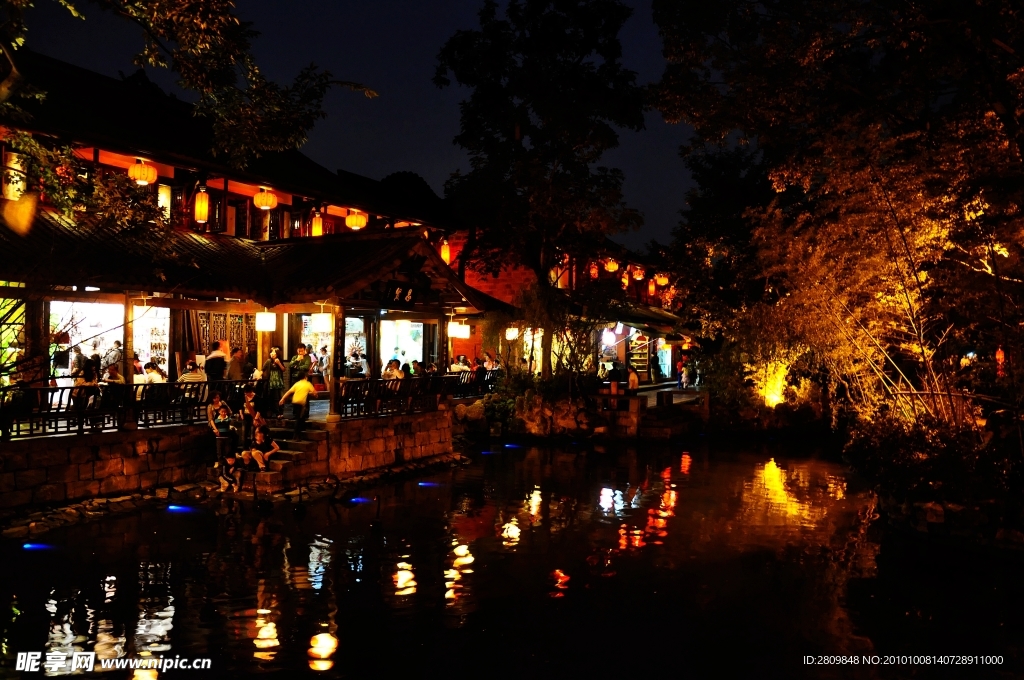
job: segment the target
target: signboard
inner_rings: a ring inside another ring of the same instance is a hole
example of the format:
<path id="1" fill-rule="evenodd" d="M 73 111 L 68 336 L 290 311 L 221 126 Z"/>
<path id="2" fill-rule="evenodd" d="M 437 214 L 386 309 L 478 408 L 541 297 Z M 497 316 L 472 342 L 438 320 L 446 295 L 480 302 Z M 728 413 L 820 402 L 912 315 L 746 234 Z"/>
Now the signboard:
<path id="1" fill-rule="evenodd" d="M 384 293 L 382 296 L 380 305 L 382 309 L 393 309 L 410 310 L 414 308 L 420 297 L 420 288 L 414 284 L 397 281 L 392 281 L 385 284 Z"/>

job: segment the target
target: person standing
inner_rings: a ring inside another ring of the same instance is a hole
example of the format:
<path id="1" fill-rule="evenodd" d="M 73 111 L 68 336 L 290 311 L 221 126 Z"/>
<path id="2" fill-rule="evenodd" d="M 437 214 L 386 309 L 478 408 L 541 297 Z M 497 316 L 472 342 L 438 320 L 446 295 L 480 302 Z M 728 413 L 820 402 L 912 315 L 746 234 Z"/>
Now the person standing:
<path id="1" fill-rule="evenodd" d="M 85 366 L 86 358 L 83 354 L 80 346 L 77 345 L 72 348 L 72 353 L 71 372 L 69 377 L 76 378 L 82 375 Z"/>
<path id="2" fill-rule="evenodd" d="M 227 379 L 233 381 L 240 382 L 245 379 L 244 367 L 245 359 L 243 351 L 239 348 L 232 348 L 230 360 L 227 366 Z"/>
<path id="3" fill-rule="evenodd" d="M 309 415 L 309 398 L 316 394 L 316 388 L 308 379 L 308 373 L 299 375 L 297 380 L 279 401 L 279 405 L 283 407 L 286 401 L 290 398 L 292 403 L 293 417 L 295 421 L 293 439 L 298 441 Z"/>
<path id="4" fill-rule="evenodd" d="M 112 346 L 104 355 L 101 366 L 103 370 L 106 370 L 109 366 L 114 365 L 120 366 L 123 356 L 120 341 L 114 340 Z"/>
<path id="5" fill-rule="evenodd" d="M 640 381 L 638 372 L 634 366 L 630 365 L 628 368 L 627 385 L 627 389 L 631 392 L 635 393 L 639 389 Z"/>
<path id="6" fill-rule="evenodd" d="M 205 364 L 205 371 L 209 381 L 219 381 L 224 379 L 227 367 L 227 358 L 224 352 L 220 348 L 220 344 L 217 340 L 211 343 L 211 353 L 207 356 Z"/>
<path id="7" fill-rule="evenodd" d="M 307 353 L 305 345 L 299 344 L 296 350 L 297 354 L 290 360 L 289 365 L 292 386 L 301 380 L 307 379 L 312 366 L 311 360 Z"/>
<path id="8" fill-rule="evenodd" d="M 277 403 L 280 399 L 285 386 L 284 377 L 284 365 L 280 358 L 282 350 L 278 347 L 272 347 L 270 351 L 269 358 L 265 363 L 262 370 L 263 378 L 267 381 L 268 397 L 268 401 L 274 409 L 278 409 L 276 415 L 280 414 Z"/>
<path id="9" fill-rule="evenodd" d="M 682 389 L 683 385 L 685 369 L 685 364 L 682 358 L 676 363 L 677 379 L 677 389 Z"/>

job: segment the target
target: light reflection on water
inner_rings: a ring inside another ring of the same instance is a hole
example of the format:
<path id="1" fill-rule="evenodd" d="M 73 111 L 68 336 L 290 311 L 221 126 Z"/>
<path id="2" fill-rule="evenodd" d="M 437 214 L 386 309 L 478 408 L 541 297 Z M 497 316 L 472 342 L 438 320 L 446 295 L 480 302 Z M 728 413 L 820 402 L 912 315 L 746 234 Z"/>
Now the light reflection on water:
<path id="1" fill-rule="evenodd" d="M 5 629 L 3 644 L 14 650 L 96 651 L 99 657 L 154 655 L 213 656 L 215 670 L 230 674 L 348 674 L 509 652 L 501 641 L 534 631 L 517 645 L 530 653 L 500 670 L 530 669 L 529 654 L 548 665 L 598 663 L 590 648 L 605 619 L 623 616 L 640 623 L 673 614 L 662 630 L 695 649 L 718 644 L 726 630 L 749 630 L 774 643 L 764 653 L 797 658 L 797 651 L 870 652 L 874 645 L 857 627 L 845 602 L 849 584 L 877 577 L 879 545 L 871 530 L 875 502 L 871 494 L 851 489 L 844 470 L 833 462 L 754 454 L 716 456 L 695 450 L 572 452 L 523 447 L 484 457 L 469 467 L 366 491 L 381 502 L 348 508 L 324 502 L 312 503 L 303 519 L 284 506 L 268 519 L 247 505 L 224 501 L 211 513 L 175 514 L 144 512 L 52 535 L 61 552 L 32 553 L 33 569 L 18 574 L 19 626 Z M 616 628 L 616 636 L 628 641 L 635 630 Z M 60 569 L 71 559 L 77 569 Z"/>

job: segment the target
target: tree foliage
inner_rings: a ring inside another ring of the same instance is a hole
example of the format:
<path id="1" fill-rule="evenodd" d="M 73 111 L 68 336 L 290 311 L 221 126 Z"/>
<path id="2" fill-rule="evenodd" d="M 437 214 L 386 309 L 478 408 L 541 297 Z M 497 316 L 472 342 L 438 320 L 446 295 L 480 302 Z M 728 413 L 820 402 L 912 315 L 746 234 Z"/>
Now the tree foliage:
<path id="1" fill-rule="evenodd" d="M 747 142 L 760 151 L 757 161 L 773 192 L 744 205 L 738 233 L 750 235 L 744 253 L 732 263 L 742 281 L 763 281 L 773 294 L 756 301 L 744 314 L 771 307 L 771 315 L 787 320 L 783 342 L 796 341 L 815 353 L 843 393 L 869 413 L 883 404 L 895 406 L 907 419 L 934 418 L 956 425 L 973 426 L 973 415 L 953 393 L 963 387 L 997 394 L 1016 408 L 1019 392 L 1013 364 L 1024 349 L 1021 253 L 1022 157 L 1024 102 L 1024 15 L 1019 5 L 1008 0 L 899 2 L 831 0 L 698 3 L 687 0 L 655 0 L 655 16 L 662 33 L 668 65 L 658 89 L 658 105 L 668 120 L 691 123 L 697 133 L 690 154 Z M 990 363 L 1000 345 L 1010 358 L 1005 376 L 983 384 L 966 382 L 959 358 L 969 350 Z"/>
<path id="2" fill-rule="evenodd" d="M 458 31 L 440 50 L 435 82 L 440 87 L 450 86 L 453 81 L 472 90 L 461 104 L 461 129 L 454 142 L 470 153 L 471 171 L 453 176 L 446 189 L 458 201 L 468 222 L 477 228 L 464 256 L 478 270 L 499 271 L 504 265 L 520 264 L 536 272 L 541 282 L 566 251 L 576 253 L 593 248 L 604 235 L 638 226 L 641 216 L 623 203 L 621 171 L 596 166 L 604 152 L 619 145 L 617 128 L 640 129 L 643 125 L 643 92 L 636 84 L 636 74 L 622 66 L 619 32 L 632 11 L 617 0 L 512 0 L 500 15 L 497 2 L 487 0 L 479 13 L 480 29 Z"/>

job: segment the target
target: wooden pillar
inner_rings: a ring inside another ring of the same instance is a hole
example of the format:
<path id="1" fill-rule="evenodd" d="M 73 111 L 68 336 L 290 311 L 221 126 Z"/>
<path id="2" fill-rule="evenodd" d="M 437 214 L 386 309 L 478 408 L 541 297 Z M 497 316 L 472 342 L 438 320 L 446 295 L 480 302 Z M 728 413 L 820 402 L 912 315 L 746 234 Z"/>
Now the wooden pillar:
<path id="1" fill-rule="evenodd" d="M 330 347 L 331 359 L 330 364 L 324 368 L 327 373 L 324 377 L 329 389 L 329 413 L 327 417 L 327 422 L 335 422 L 340 421 L 340 416 L 337 412 L 336 405 L 337 382 L 335 376 L 341 373 L 342 362 L 344 353 L 345 323 L 344 306 L 333 306 L 333 325 L 332 342 Z"/>
<path id="2" fill-rule="evenodd" d="M 121 425 L 122 429 L 130 430 L 138 428 L 135 416 L 134 401 L 134 369 L 129 370 L 133 365 L 132 358 L 135 352 L 134 345 L 134 335 L 133 328 L 135 307 L 132 298 L 131 291 L 125 291 L 123 335 L 124 339 L 123 346 L 123 368 L 122 375 L 125 381 L 126 390 L 125 397 L 125 412 L 124 421 Z M 168 360 L 170 363 L 172 355 L 168 349 Z"/>
<path id="3" fill-rule="evenodd" d="M 41 292 L 37 294 L 33 291 L 29 293 L 25 300 L 24 339 L 24 361 L 19 371 L 22 380 L 26 381 L 35 386 L 45 385 L 50 377 L 49 360 L 49 342 L 50 338 L 49 315 L 49 304 L 44 298 Z"/>

